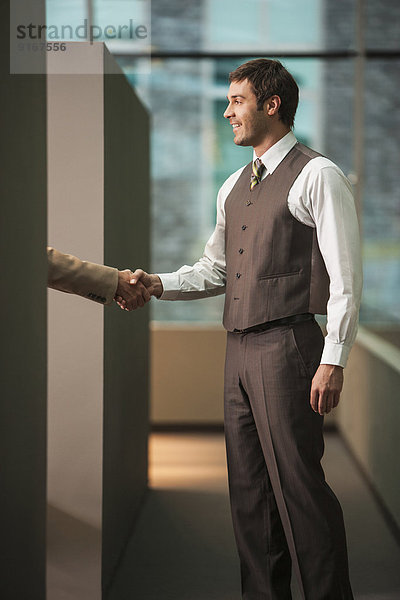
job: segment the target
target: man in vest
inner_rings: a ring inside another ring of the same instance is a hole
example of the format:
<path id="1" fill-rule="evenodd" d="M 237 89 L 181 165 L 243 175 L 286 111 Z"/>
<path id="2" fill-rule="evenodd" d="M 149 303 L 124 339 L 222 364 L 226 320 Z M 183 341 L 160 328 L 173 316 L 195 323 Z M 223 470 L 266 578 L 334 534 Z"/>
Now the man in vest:
<path id="1" fill-rule="evenodd" d="M 343 382 L 343 371 L 356 333 L 362 282 L 358 225 L 350 184 L 335 164 L 297 141 L 291 130 L 298 102 L 298 87 L 291 74 L 277 61 L 258 59 L 247 62 L 231 73 L 227 108 L 224 114 L 232 126 L 235 144 L 254 147 L 253 162 L 231 175 L 219 191 L 217 202 L 217 224 L 201 258 L 193 267 L 184 266 L 173 274 L 149 275 L 138 269 L 133 277 L 150 288 L 152 294 L 164 300 L 185 300 L 225 293 L 224 325 L 228 332 L 225 377 L 225 427 L 232 517 L 241 566 L 243 600 L 290 600 L 291 568 L 296 574 L 304 600 L 349 600 L 353 598 L 349 578 L 344 525 L 340 503 L 326 482 L 320 462 L 323 454 L 323 416 L 337 406 Z M 313 314 L 328 314 L 325 340 Z"/>

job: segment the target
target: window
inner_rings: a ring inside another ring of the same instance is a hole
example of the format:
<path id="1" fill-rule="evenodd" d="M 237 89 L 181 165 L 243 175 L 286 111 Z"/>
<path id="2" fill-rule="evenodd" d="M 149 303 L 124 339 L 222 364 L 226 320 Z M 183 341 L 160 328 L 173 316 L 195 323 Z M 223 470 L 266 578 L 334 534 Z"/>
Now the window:
<path id="1" fill-rule="evenodd" d="M 362 4 L 352 0 L 246 0 L 200 0 L 195 2 L 127 0 L 70 0 L 63 3 L 47 0 L 48 22 L 66 19 L 73 21 L 87 12 L 100 21 L 129 19 L 135 7 L 134 18 L 144 19 L 151 5 L 152 64 L 149 75 L 139 75 L 142 58 L 134 57 L 135 47 L 127 42 L 126 46 L 107 41 L 129 79 L 153 115 L 152 146 L 153 226 L 152 230 L 153 270 L 163 272 L 179 268 L 183 263 L 190 264 L 199 258 L 215 224 L 215 202 L 218 189 L 228 176 L 251 159 L 251 150 L 237 147 L 232 143 L 232 131 L 221 115 L 226 107 L 227 74 L 245 60 L 258 56 L 279 56 L 298 81 L 301 94 L 295 130 L 298 139 L 334 160 L 358 187 L 363 245 L 365 281 L 361 321 L 371 324 L 400 322 L 400 178 L 398 164 L 400 153 L 400 109 L 398 93 L 400 3 L 396 0 L 366 0 Z M 184 320 L 221 321 L 223 297 L 193 302 L 153 303 L 153 318 L 157 320 Z M 357 127 L 357 111 L 364 115 L 363 126 Z M 356 87 L 356 75 L 362 82 L 362 87 Z M 357 34 L 358 23 L 364 26 Z M 366 12 L 359 14 L 363 4 Z"/>

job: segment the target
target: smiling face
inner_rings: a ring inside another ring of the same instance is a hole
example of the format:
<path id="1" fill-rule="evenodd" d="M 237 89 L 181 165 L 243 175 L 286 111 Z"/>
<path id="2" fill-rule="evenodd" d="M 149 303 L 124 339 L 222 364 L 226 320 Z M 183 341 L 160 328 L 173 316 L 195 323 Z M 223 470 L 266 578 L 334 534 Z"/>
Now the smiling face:
<path id="1" fill-rule="evenodd" d="M 231 82 L 227 98 L 229 103 L 227 108 L 224 113 L 224 117 L 228 119 L 233 129 L 235 144 L 242 146 L 251 146 L 256 147 L 262 144 L 263 140 L 268 136 L 269 131 L 268 118 L 264 110 L 257 110 L 257 104 L 255 95 L 252 86 L 247 80 L 237 82 Z"/>
<path id="2" fill-rule="evenodd" d="M 280 97 L 276 95 L 272 96 L 265 101 L 262 110 L 258 110 L 256 97 L 251 83 L 246 79 L 241 81 L 233 81 L 230 85 L 227 98 L 229 103 L 227 108 L 224 113 L 224 117 L 228 119 L 232 127 L 234 135 L 234 144 L 242 146 L 253 146 L 257 156 L 261 156 L 264 152 L 290 130 L 279 118 L 279 110 L 281 103 Z"/>

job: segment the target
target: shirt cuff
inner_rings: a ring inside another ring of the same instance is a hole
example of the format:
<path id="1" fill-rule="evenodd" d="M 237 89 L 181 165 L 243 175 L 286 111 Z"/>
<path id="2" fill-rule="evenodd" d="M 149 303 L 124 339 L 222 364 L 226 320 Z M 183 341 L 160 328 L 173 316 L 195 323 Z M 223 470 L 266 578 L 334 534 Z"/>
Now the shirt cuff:
<path id="1" fill-rule="evenodd" d="M 174 273 L 168 273 L 166 274 L 158 274 L 162 283 L 163 288 L 163 292 L 159 299 L 162 300 L 177 300 L 179 295 L 180 289 L 180 279 L 178 274 Z"/>
<path id="2" fill-rule="evenodd" d="M 345 345 L 331 342 L 325 339 L 325 343 L 320 363 L 325 364 L 337 365 L 342 367 L 346 366 L 348 358 L 350 351 L 350 347 Z"/>

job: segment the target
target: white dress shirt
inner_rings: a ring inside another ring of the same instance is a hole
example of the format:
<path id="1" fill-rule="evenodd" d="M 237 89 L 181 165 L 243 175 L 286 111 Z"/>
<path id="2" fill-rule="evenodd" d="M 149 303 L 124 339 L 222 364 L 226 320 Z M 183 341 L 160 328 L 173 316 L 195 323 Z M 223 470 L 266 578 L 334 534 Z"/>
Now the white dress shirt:
<path id="1" fill-rule="evenodd" d="M 350 183 L 339 168 L 327 158 L 315 157 L 307 163 L 293 184 L 288 195 L 288 207 L 293 216 L 300 222 L 316 229 L 319 245 L 330 279 L 330 295 L 327 308 L 327 332 L 321 363 L 345 366 L 352 345 L 356 336 L 362 285 L 362 269 L 358 222 Z M 217 197 L 217 220 L 215 229 L 207 243 L 202 258 L 192 266 L 184 266 L 174 273 L 160 275 L 164 290 L 160 300 L 191 300 L 225 293 L 226 272 L 225 253 L 225 201 L 245 167 L 242 167 L 228 178 L 221 187 Z M 273 172 L 297 141 L 293 133 L 289 132 L 260 157 L 266 168 L 262 178 Z"/>

